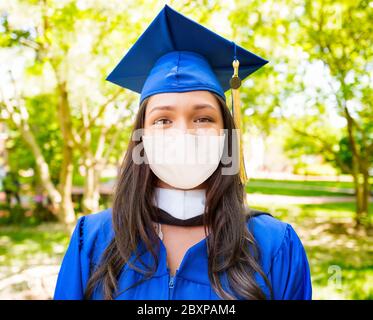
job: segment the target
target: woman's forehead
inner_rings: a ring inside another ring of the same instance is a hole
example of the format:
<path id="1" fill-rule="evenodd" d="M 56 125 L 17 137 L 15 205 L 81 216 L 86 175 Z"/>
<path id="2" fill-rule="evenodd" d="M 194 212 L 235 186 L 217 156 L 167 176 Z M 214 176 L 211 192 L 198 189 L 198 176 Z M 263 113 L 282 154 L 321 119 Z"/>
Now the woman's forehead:
<path id="1" fill-rule="evenodd" d="M 147 111 L 149 111 L 153 108 L 159 106 L 175 106 L 173 107 L 181 106 L 185 107 L 192 106 L 199 104 L 209 104 L 213 106 L 218 106 L 218 102 L 215 96 L 211 92 L 207 91 L 189 91 L 187 92 L 177 92 L 163 93 L 152 95 L 149 99 L 147 106 Z"/>

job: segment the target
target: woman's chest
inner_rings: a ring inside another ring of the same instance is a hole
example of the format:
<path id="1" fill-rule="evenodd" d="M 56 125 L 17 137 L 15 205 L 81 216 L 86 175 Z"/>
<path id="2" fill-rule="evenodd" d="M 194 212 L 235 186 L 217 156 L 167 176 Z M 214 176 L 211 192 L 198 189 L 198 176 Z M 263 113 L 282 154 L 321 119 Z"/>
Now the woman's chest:
<path id="1" fill-rule="evenodd" d="M 166 249 L 166 253 L 167 265 L 172 275 L 174 274 L 181 264 L 184 257 L 187 251 L 197 243 L 206 237 L 203 226 L 191 227 L 178 227 L 166 225 L 161 225 L 162 236 L 162 240 L 164 245 Z"/>

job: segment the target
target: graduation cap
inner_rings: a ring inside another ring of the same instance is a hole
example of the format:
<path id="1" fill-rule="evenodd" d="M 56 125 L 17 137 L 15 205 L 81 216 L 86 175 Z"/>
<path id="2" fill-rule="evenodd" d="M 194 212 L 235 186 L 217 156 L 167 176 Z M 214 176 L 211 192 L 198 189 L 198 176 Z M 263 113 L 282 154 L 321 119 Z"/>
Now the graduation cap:
<path id="1" fill-rule="evenodd" d="M 196 22 L 179 13 L 166 4 L 159 13 L 106 79 L 122 87 L 127 88 L 140 94 L 140 105 L 145 98 L 158 93 L 195 91 L 200 90 L 207 90 L 217 94 L 225 100 L 225 91 L 232 88 L 232 112 L 237 128 L 241 127 L 239 99 L 239 88 L 243 79 L 263 66 L 267 61 L 215 33 Z M 242 180 L 246 180 L 246 175 L 241 173 Z M 241 146 L 241 166 L 243 166 Z"/>

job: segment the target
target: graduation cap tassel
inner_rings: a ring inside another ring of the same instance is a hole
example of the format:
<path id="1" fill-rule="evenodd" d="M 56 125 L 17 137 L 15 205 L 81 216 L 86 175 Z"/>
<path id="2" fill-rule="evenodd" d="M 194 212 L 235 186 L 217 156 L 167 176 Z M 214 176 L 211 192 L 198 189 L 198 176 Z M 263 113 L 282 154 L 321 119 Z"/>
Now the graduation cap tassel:
<path id="1" fill-rule="evenodd" d="M 247 181 L 247 177 L 244 163 L 243 154 L 243 145 L 242 130 L 241 113 L 240 98 L 240 94 L 239 89 L 241 85 L 241 80 L 238 75 L 239 61 L 235 58 L 232 64 L 234 71 L 233 75 L 230 81 L 231 90 L 232 96 L 232 110 L 234 121 L 239 131 L 239 154 L 240 176 L 242 184 L 245 185 Z"/>

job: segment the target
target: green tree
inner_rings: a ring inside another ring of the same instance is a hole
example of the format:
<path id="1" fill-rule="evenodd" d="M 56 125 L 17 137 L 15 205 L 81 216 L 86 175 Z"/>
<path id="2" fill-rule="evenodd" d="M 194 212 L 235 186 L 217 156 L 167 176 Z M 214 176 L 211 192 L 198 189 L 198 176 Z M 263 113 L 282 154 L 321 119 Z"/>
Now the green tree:
<path id="1" fill-rule="evenodd" d="M 351 164 L 342 167 L 353 176 L 356 196 L 356 221 L 358 226 L 369 216 L 368 207 L 370 191 L 369 180 L 369 172 L 372 167 L 373 139 L 373 128 L 371 119 L 373 119 L 372 86 L 372 72 L 373 42 L 372 38 L 373 26 L 371 22 L 373 18 L 373 8 L 369 1 L 331 1 L 327 0 L 317 1 L 306 0 L 304 8 L 304 17 L 301 21 L 301 27 L 304 33 L 299 39 L 299 43 L 309 55 L 311 61 L 322 61 L 329 74 L 329 86 L 328 90 L 333 97 L 338 115 L 346 120 L 345 135 L 351 155 Z M 341 159 L 341 153 L 340 149 L 335 152 L 336 159 Z M 330 148 L 330 143 L 325 139 L 325 147 Z M 326 138 L 319 134 L 321 139 Z"/>
<path id="2" fill-rule="evenodd" d="M 83 205 L 86 213 L 96 211 L 98 207 L 99 177 L 102 170 L 113 154 L 118 154 L 128 137 L 127 122 L 132 116 L 134 107 L 134 95 L 106 83 L 104 77 L 123 53 L 123 48 L 132 42 L 144 23 L 140 18 L 131 24 L 123 24 L 123 21 L 130 21 L 135 6 L 125 3 L 113 6 L 103 1 L 79 5 L 74 1 L 19 1 L 4 9 L 1 22 L 3 31 L 0 37 L 1 46 L 6 50 L 13 49 L 15 53 L 21 57 L 31 52 L 33 57 L 28 62 L 22 82 L 15 80 L 12 69 L 9 74 L 9 81 L 13 86 L 14 94 L 9 94 L 5 88 L 2 91 L 1 104 L 5 111 L 3 118 L 7 119 L 18 131 L 32 152 L 40 179 L 62 222 L 71 225 L 76 221 L 71 198 L 74 167 L 74 155 L 78 154 L 85 171 L 85 181 Z M 56 111 L 50 123 L 57 122 L 61 136 L 59 176 L 57 185 L 52 179 L 50 163 L 42 141 L 35 135 L 35 130 L 44 130 L 41 126 L 37 128 L 31 126 L 30 119 L 40 107 L 49 107 Z M 49 106 L 32 104 L 27 105 L 26 101 L 38 99 L 35 94 L 29 93 L 30 81 L 39 85 L 40 89 L 38 94 L 47 93 L 55 97 Z M 24 11 L 29 13 L 29 19 L 24 19 Z"/>

